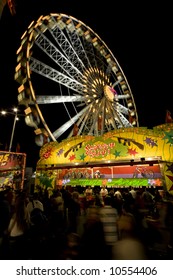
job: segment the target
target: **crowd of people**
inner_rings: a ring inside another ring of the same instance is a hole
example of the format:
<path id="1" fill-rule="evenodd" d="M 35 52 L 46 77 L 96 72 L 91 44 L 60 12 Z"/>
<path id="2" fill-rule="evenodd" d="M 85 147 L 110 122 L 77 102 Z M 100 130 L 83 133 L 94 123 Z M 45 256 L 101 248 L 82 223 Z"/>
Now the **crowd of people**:
<path id="1" fill-rule="evenodd" d="M 76 259 L 87 260 L 136 259 L 169 259 L 173 257 L 173 201 L 170 195 L 162 196 L 157 188 L 135 188 L 131 187 L 127 188 L 108 188 L 105 186 L 98 186 L 94 187 L 88 186 L 86 188 L 78 186 L 71 188 L 57 186 L 51 193 L 47 190 L 39 189 L 32 194 L 22 190 L 16 192 L 12 189 L 8 189 L 0 192 L 0 259 L 46 259 Z"/>

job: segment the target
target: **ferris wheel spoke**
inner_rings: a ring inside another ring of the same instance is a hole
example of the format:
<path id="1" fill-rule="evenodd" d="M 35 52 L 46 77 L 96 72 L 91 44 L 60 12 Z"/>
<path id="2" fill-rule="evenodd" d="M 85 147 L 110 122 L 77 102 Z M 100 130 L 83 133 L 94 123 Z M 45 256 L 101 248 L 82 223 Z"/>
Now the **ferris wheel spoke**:
<path id="1" fill-rule="evenodd" d="M 112 106 L 110 102 L 111 101 L 106 100 L 106 117 L 105 115 L 106 120 L 106 122 L 105 120 L 106 126 L 108 131 L 111 130 L 111 127 L 115 129 L 117 128 L 117 118 L 118 118 L 115 110 L 112 110 Z"/>
<path id="2" fill-rule="evenodd" d="M 89 106 L 87 111 L 85 111 L 83 115 L 80 118 L 77 123 L 78 128 L 78 132 L 77 134 L 79 135 L 84 134 L 84 135 L 89 133 L 89 129 L 90 125 L 89 123 L 92 115 L 93 113 L 93 106 L 91 103 L 90 106 Z M 69 137 L 71 137 L 73 132 L 72 130 L 69 135 Z"/>
<path id="3" fill-rule="evenodd" d="M 116 110 L 117 110 L 117 107 L 118 109 L 122 114 L 129 115 L 130 110 L 124 106 L 119 103 L 114 103 L 114 105 L 113 105 Z"/>
<path id="4" fill-rule="evenodd" d="M 80 129 L 82 126 L 82 124 L 85 125 L 84 122 L 86 112 L 84 112 L 82 116 L 80 116 L 79 120 L 75 123 L 76 127 L 77 130 L 76 135 L 80 135 L 81 133 L 80 134 Z M 74 127 L 70 132 L 67 138 L 74 136 Z"/>
<path id="5" fill-rule="evenodd" d="M 100 129 L 101 133 L 100 133 L 102 136 L 105 131 L 105 123 L 106 109 L 106 99 L 104 98 L 102 102 L 102 109 L 98 118 L 98 129 Z"/>
<path id="6" fill-rule="evenodd" d="M 97 107 L 94 113 L 93 114 L 93 120 L 89 133 L 90 134 L 98 135 L 99 134 L 98 131 L 100 129 L 99 124 L 99 115 L 101 115 L 103 110 L 104 110 L 103 106 L 105 98 L 103 98 L 101 102 L 97 104 Z"/>
<path id="7" fill-rule="evenodd" d="M 67 33 L 70 41 L 79 58 L 83 61 L 84 65 L 86 65 L 86 69 L 84 70 L 95 67 L 104 71 L 105 67 L 105 65 L 103 62 L 103 58 L 99 49 L 95 49 L 94 46 L 97 42 L 97 38 L 95 35 L 93 39 L 93 33 L 91 36 L 91 32 L 90 28 L 88 28 L 84 27 L 81 23 L 77 23 L 77 26 L 76 24 L 76 20 L 72 17 L 71 16 L 68 22 L 66 30 Z M 100 47 L 101 50 L 103 47 L 103 43 Z"/>
<path id="8" fill-rule="evenodd" d="M 91 67 L 91 61 L 89 60 L 84 47 L 83 44 L 82 40 L 81 40 L 86 31 L 86 28 L 84 32 L 83 27 L 84 26 L 80 23 L 77 23 L 76 27 L 74 23 L 74 18 L 72 17 L 70 17 L 70 19 L 68 23 L 67 28 L 66 30 L 70 39 L 71 43 L 78 54 L 79 58 L 83 61 L 84 65 L 86 65 L 87 68 Z"/>
<path id="9" fill-rule="evenodd" d="M 132 127 L 132 125 L 129 121 L 129 120 L 126 119 L 122 113 L 119 112 L 121 111 L 117 111 L 117 115 L 119 116 L 119 119 L 121 119 L 122 127 Z"/>
<path id="10" fill-rule="evenodd" d="M 85 55 L 88 59 L 90 62 L 90 67 L 88 68 L 92 68 L 95 67 L 99 69 L 104 70 L 103 64 L 103 60 L 101 59 L 100 58 L 100 53 L 98 51 L 94 52 L 94 48 L 92 42 L 89 42 L 85 40 L 83 40 L 83 43 L 85 51 Z M 98 61 L 99 60 L 95 57 L 99 57 L 100 60 Z M 89 32 L 87 32 L 88 37 L 89 36 Z"/>
<path id="11" fill-rule="evenodd" d="M 34 72 L 52 80 L 69 88 L 79 93 L 83 94 L 84 87 L 82 84 L 75 80 L 71 78 L 56 70 L 40 61 L 32 57 L 30 60 L 30 69 Z"/>
<path id="12" fill-rule="evenodd" d="M 123 77 L 121 76 L 117 81 L 116 80 L 112 86 L 112 88 L 116 88 L 115 87 L 120 84 L 120 82 L 124 81 L 123 80 Z"/>
<path id="13" fill-rule="evenodd" d="M 88 69 L 93 69 L 93 67 L 97 67 L 98 69 L 97 61 L 92 42 L 91 43 L 88 39 L 90 38 L 89 32 L 90 33 L 88 29 L 85 28 L 85 30 L 81 28 L 82 26 L 83 25 L 79 24 L 75 27 L 74 20 L 73 22 L 72 17 L 69 24 L 70 26 L 69 28 L 67 24 L 67 28 L 66 31 L 67 33 L 70 41 L 74 49 L 77 53 L 79 57 L 83 62 L 86 66 L 86 67 L 83 72 L 84 76 L 85 76 L 86 71 L 88 71 Z M 88 85 L 89 83 L 91 87 L 92 86 L 94 78 L 95 77 L 91 77 L 88 81 Z M 80 35 L 83 34 L 83 36 Z M 102 69 L 101 66 L 100 69 Z"/>
<path id="14" fill-rule="evenodd" d="M 61 96 L 49 96 L 41 95 L 43 96 L 39 95 L 41 96 L 36 96 L 37 105 L 38 104 L 49 104 L 64 103 L 79 102 L 85 100 L 85 97 L 79 95 Z"/>
<path id="15" fill-rule="evenodd" d="M 116 126 L 120 127 L 124 127 L 125 122 L 127 127 L 128 126 L 127 123 L 129 123 L 125 117 L 124 118 L 123 114 L 121 114 L 119 113 L 119 109 L 118 105 L 115 111 L 111 105 L 111 107 L 112 115 L 114 118 L 117 124 L 118 122 L 118 125 Z"/>
<path id="16" fill-rule="evenodd" d="M 68 121 L 60 127 L 55 131 L 54 130 L 53 134 L 55 138 L 56 139 L 57 139 L 67 130 L 73 125 L 75 124 L 75 123 L 84 112 L 87 111 L 87 110 L 89 106 L 87 107 L 86 107 L 82 110 L 76 115 L 73 117 Z"/>
<path id="17" fill-rule="evenodd" d="M 38 47 L 45 53 L 64 71 L 72 78 L 74 78 L 79 81 L 82 81 L 82 74 L 66 57 L 46 36 L 37 29 L 37 31 L 39 34 L 38 38 L 37 36 L 35 42 Z"/>
<path id="18" fill-rule="evenodd" d="M 86 69 L 86 67 L 83 61 L 83 55 L 81 60 L 78 54 L 84 51 L 81 47 L 80 41 L 79 41 L 77 36 L 76 40 L 73 35 L 72 38 L 75 41 L 71 43 L 67 38 L 65 31 L 69 34 L 70 34 L 70 29 L 71 31 L 72 35 L 75 29 L 75 28 L 74 24 L 72 20 L 68 24 L 66 29 L 63 27 L 65 26 L 64 22 L 60 18 L 58 24 L 54 17 L 50 16 L 49 19 L 49 26 L 51 26 L 51 28 L 49 27 L 48 29 L 52 36 L 55 40 L 56 42 L 62 50 L 63 52 L 69 60 L 81 73 L 85 71 Z M 75 50 L 76 46 L 77 46 L 77 51 Z M 52 26 L 53 24 L 53 28 Z"/>
<path id="19" fill-rule="evenodd" d="M 76 124 L 77 130 L 78 130 L 76 135 L 78 135 L 85 134 L 83 135 L 89 134 L 89 127 L 90 129 L 89 121 L 92 109 L 92 106 L 89 106 L 88 110 L 84 112 L 82 116 L 80 116 L 80 117 Z M 69 137 L 73 136 L 73 128 L 68 136 Z"/>
<path id="20" fill-rule="evenodd" d="M 131 96 L 128 94 L 126 95 L 118 95 L 117 98 L 118 100 L 125 99 L 129 98 Z"/>

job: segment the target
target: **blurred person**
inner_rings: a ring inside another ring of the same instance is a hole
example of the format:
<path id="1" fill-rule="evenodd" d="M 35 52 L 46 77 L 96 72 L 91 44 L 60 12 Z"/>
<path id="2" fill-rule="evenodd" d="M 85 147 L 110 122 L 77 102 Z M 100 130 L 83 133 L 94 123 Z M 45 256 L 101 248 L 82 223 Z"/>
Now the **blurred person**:
<path id="1" fill-rule="evenodd" d="M 134 235 L 129 232 L 129 236 L 127 232 L 126 233 L 126 237 L 124 237 L 120 240 L 118 240 L 116 244 L 113 247 L 112 259 L 115 260 L 146 260 L 148 259 L 147 254 L 145 248 L 140 240 Z"/>
<path id="2" fill-rule="evenodd" d="M 88 196 L 89 194 L 89 196 L 93 194 L 93 191 L 91 186 L 88 186 L 85 191 L 85 195 Z"/>
<path id="3" fill-rule="evenodd" d="M 84 194 L 86 198 L 86 208 L 87 208 L 91 200 L 93 200 L 93 190 L 91 186 L 87 186 L 85 191 Z"/>
<path id="4" fill-rule="evenodd" d="M 64 212 L 64 199 L 63 199 L 61 191 L 58 188 L 57 191 L 56 189 L 51 197 L 51 200 L 52 210 L 56 212 L 62 212 L 62 216 Z"/>
<path id="5" fill-rule="evenodd" d="M 154 201 L 157 202 L 162 201 L 163 200 L 162 196 L 157 188 L 156 188 L 154 192 Z"/>
<path id="6" fill-rule="evenodd" d="M 120 216 L 119 217 L 117 222 L 118 228 L 118 233 L 119 239 L 121 239 L 125 236 L 126 232 L 129 233 L 133 228 L 133 230 L 137 227 L 136 222 L 134 215 L 130 212 L 130 206 L 126 203 L 124 203 L 122 207 L 122 211 Z"/>
<path id="7" fill-rule="evenodd" d="M 28 213 L 26 209 L 26 197 L 25 193 L 21 192 L 16 196 L 14 213 L 13 214 L 11 218 L 8 226 L 9 244 L 8 251 L 8 255 L 9 259 L 24 259 L 28 257 L 28 239 L 29 223 L 30 225 Z"/>
<path id="8" fill-rule="evenodd" d="M 33 193 L 33 194 L 29 199 L 29 201 L 27 205 L 27 209 L 29 217 L 30 226 L 29 233 L 29 250 L 30 258 L 33 259 L 40 259 L 45 258 L 46 252 L 46 245 L 49 229 L 49 217 L 47 212 L 45 212 L 45 208 L 43 203 L 42 201 L 46 202 L 43 198 L 44 197 L 41 191 Z M 40 197 L 43 197 L 41 201 Z"/>
<path id="9" fill-rule="evenodd" d="M 147 187 L 145 187 L 143 193 L 142 191 L 141 198 L 143 199 L 144 207 L 150 211 L 152 212 L 153 211 L 154 201 L 154 194 L 153 196 Z"/>
<path id="10" fill-rule="evenodd" d="M 129 205 L 130 207 L 130 204 L 132 208 L 133 207 L 134 201 L 134 199 L 131 193 L 128 188 L 124 188 L 126 189 L 123 189 L 122 195 L 123 199 L 123 203 L 125 203 Z"/>
<path id="11" fill-rule="evenodd" d="M 73 191 L 72 194 L 70 201 L 69 199 L 68 212 L 68 232 L 70 232 L 77 233 L 78 227 L 79 218 L 81 214 L 81 207 L 80 203 L 79 194 L 77 191 Z"/>
<path id="12" fill-rule="evenodd" d="M 69 186 L 62 186 L 61 193 L 62 193 L 62 197 L 64 201 L 64 218 L 67 225 L 68 219 L 68 213 L 69 203 L 71 199 L 72 194 L 71 193 L 68 187 Z"/>
<path id="13" fill-rule="evenodd" d="M 107 186 L 102 186 L 100 191 L 100 195 L 104 198 L 107 194 L 108 196 L 108 191 L 106 187 Z"/>
<path id="14" fill-rule="evenodd" d="M 143 199 L 142 198 L 142 191 L 138 190 L 136 192 L 136 196 L 134 204 L 135 204 L 136 209 L 138 209 L 138 211 L 142 209 L 143 210 L 145 206 L 144 203 Z"/>
<path id="15" fill-rule="evenodd" d="M 17 193 L 14 189 L 10 188 L 9 187 L 6 194 L 6 198 L 10 205 L 10 210 L 11 208 L 10 212 L 11 210 L 11 216 L 14 212 L 15 206 L 15 202 Z"/>
<path id="16" fill-rule="evenodd" d="M 37 208 L 41 210 L 42 211 L 44 211 L 44 207 L 42 202 L 40 201 L 38 193 L 35 192 L 32 196 L 31 195 L 27 204 L 27 210 L 30 217 L 31 211 L 35 208 Z"/>
<path id="17" fill-rule="evenodd" d="M 100 192 L 96 192 L 95 195 L 94 199 L 93 204 L 98 207 L 103 207 L 104 205 L 104 199 L 102 195 L 101 196 Z"/>
<path id="18" fill-rule="evenodd" d="M 132 214 L 128 212 L 128 208 L 124 205 L 123 204 L 122 215 L 119 217 L 118 222 L 119 240 L 114 244 L 113 249 L 112 259 L 121 260 L 142 260 L 147 259 L 147 256 L 145 248 L 140 239 L 138 235 L 138 231 L 136 231 L 136 225 L 135 220 Z"/>
<path id="19" fill-rule="evenodd" d="M 50 190 L 46 189 L 43 194 L 42 197 L 41 202 L 43 205 L 43 210 L 45 214 L 47 217 L 48 218 L 50 218 L 51 214 L 51 203 L 49 195 L 49 191 Z"/>
<path id="20" fill-rule="evenodd" d="M 114 189 L 112 188 L 110 188 L 108 194 L 108 195 L 112 197 L 113 195 L 114 197 Z"/>
<path id="21" fill-rule="evenodd" d="M 5 249 L 6 243 L 6 232 L 8 228 L 9 220 L 10 222 L 11 210 L 10 205 L 6 197 L 5 191 L 0 191 L 0 260 L 1 258 L 2 260 L 5 255 L 6 247 Z"/>
<path id="22" fill-rule="evenodd" d="M 112 246 L 117 242 L 118 238 L 118 228 L 117 226 L 118 216 L 119 218 L 117 209 L 112 207 L 112 200 L 110 196 L 106 196 L 104 202 L 104 207 L 100 208 L 100 212 L 99 210 L 100 215 L 100 219 L 103 225 L 104 236 L 106 244 L 106 251 L 105 258 L 107 259 L 111 259 L 112 257 Z"/>
<path id="23" fill-rule="evenodd" d="M 80 236 L 76 233 L 70 233 L 68 234 L 67 235 L 65 249 L 63 253 L 63 258 L 67 260 L 75 260 L 79 259 L 80 245 Z"/>
<path id="24" fill-rule="evenodd" d="M 86 220 L 85 220 L 83 233 L 81 237 L 80 250 L 79 254 L 79 258 L 83 260 L 104 260 L 105 258 L 106 245 L 105 240 L 104 232 L 103 228 L 103 224 L 100 219 L 99 207 L 98 207 L 93 204 L 92 206 L 91 206 L 87 209 Z"/>
<path id="25" fill-rule="evenodd" d="M 88 208 L 93 199 L 94 194 L 93 189 L 91 186 L 87 186 L 84 192 L 85 200 L 85 210 Z"/>
<path id="26" fill-rule="evenodd" d="M 120 200 L 122 199 L 122 194 L 118 188 L 114 193 L 114 197 L 115 197 Z"/>
<path id="27" fill-rule="evenodd" d="M 136 199 L 136 191 L 134 187 L 130 187 L 129 193 L 132 195 L 133 199 Z"/>
<path id="28" fill-rule="evenodd" d="M 116 208 L 118 212 L 119 215 L 121 212 L 123 201 L 123 197 L 121 192 L 118 188 L 114 193 L 114 197 L 113 204 L 114 208 Z"/>
<path id="29" fill-rule="evenodd" d="M 52 232 L 57 236 L 58 235 L 64 231 L 64 220 L 65 222 L 64 213 L 64 199 L 63 199 L 61 191 L 58 189 L 56 189 L 50 199 L 51 203 L 51 215 L 50 219 Z"/>

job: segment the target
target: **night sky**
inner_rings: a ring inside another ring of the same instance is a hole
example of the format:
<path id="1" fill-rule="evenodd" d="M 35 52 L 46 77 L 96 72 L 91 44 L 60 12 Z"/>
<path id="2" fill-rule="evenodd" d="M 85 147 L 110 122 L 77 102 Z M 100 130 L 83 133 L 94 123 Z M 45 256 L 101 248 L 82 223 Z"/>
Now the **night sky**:
<path id="1" fill-rule="evenodd" d="M 16 0 L 16 14 L 12 17 L 7 5 L 5 6 L 0 19 L 0 51 L 1 55 L 0 66 L 0 82 L 1 86 L 0 103 L 0 109 L 9 108 L 17 104 L 17 91 L 18 85 L 14 80 L 15 68 L 17 64 L 16 59 L 16 52 L 20 45 L 20 38 L 32 20 L 37 20 L 41 14 L 46 15 L 50 13 L 64 13 L 75 17 L 83 22 L 91 28 L 106 44 L 112 52 L 117 60 L 123 71 L 131 88 L 137 109 L 139 120 L 139 125 L 151 128 L 165 122 L 166 109 L 173 114 L 172 81 L 172 27 L 171 4 L 166 5 L 166 1 L 151 5 L 151 1 L 139 1 L 137 5 L 135 1 L 122 1 L 114 3 L 110 0 L 103 2 L 95 0 L 79 1 L 65 0 L 61 1 L 55 0 Z M 14 138 L 14 152 L 16 143 L 20 143 L 21 152 L 27 152 L 27 166 L 35 166 L 39 156 L 39 151 L 40 147 L 36 146 L 33 128 L 27 126 L 23 119 L 17 123 Z M 5 145 L 9 144 L 13 121 L 13 115 L 5 119 L 0 116 L 0 143 L 2 144 L 0 149 L 4 149 Z"/>

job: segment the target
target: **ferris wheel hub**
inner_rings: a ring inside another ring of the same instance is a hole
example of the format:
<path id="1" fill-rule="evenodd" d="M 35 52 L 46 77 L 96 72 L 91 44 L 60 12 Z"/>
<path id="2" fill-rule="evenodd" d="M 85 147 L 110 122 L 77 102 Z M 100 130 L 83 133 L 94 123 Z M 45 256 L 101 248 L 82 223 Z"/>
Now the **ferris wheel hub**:
<path id="1" fill-rule="evenodd" d="M 111 87 L 107 85 L 104 87 L 104 92 L 105 96 L 109 101 L 113 102 L 114 101 L 115 97 L 117 94 L 115 90 Z"/>

